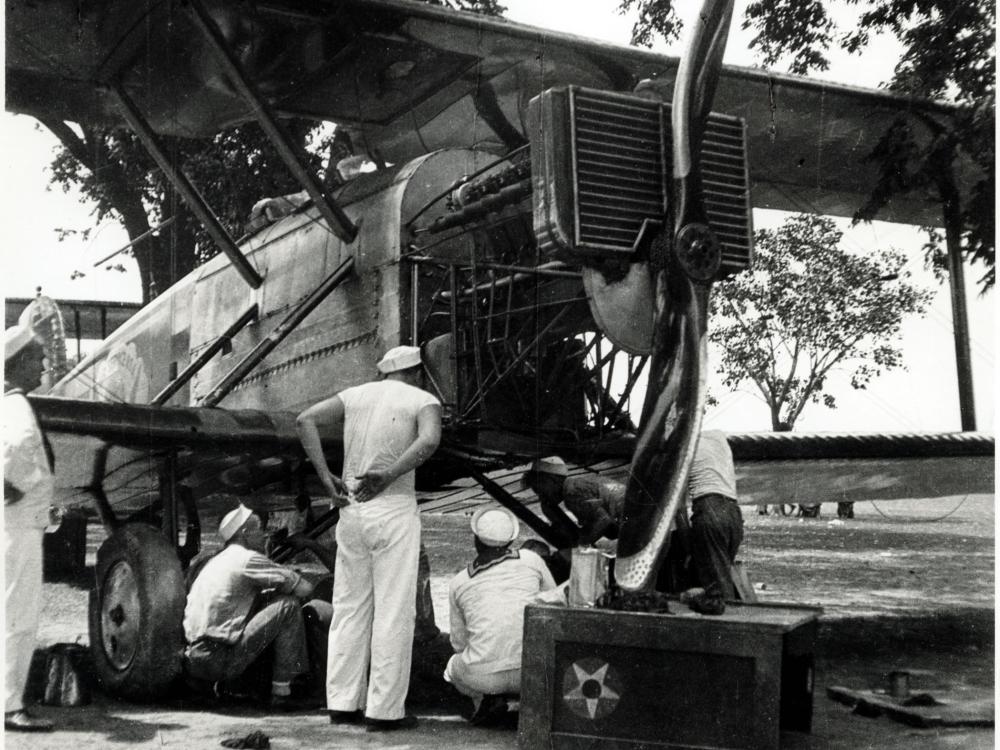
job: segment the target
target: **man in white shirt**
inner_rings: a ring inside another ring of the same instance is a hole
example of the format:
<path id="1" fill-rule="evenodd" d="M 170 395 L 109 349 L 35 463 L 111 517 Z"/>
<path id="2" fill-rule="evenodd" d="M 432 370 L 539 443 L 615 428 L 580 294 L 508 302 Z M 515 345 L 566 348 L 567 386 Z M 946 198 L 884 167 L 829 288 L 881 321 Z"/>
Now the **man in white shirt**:
<path id="1" fill-rule="evenodd" d="M 305 450 L 341 516 L 336 528 L 337 552 L 327 670 L 327 704 L 331 723 L 365 723 L 369 732 L 411 728 L 417 725 L 417 718 L 404 712 L 411 668 L 420 537 L 420 521 L 414 486 L 414 470 L 432 455 L 441 438 L 441 408 L 439 400 L 422 389 L 424 375 L 418 347 L 402 346 L 389 350 L 376 366 L 384 379 L 347 389 L 305 410 L 298 418 L 299 433 Z M 323 452 L 318 427 L 344 425 L 344 462 L 343 479 L 332 474 Z"/>
<path id="2" fill-rule="evenodd" d="M 506 696 L 517 696 L 520 691 L 524 608 L 529 602 L 546 600 L 540 594 L 551 591 L 552 602 L 561 600 L 561 595 L 545 563 L 539 555 L 527 549 L 512 550 L 510 546 L 520 531 L 517 519 L 510 511 L 502 508 L 483 508 L 474 515 L 471 522 L 477 555 L 467 568 L 453 578 L 449 585 L 450 637 L 455 653 L 448 662 L 443 678 L 472 700 L 476 708 L 470 721 L 478 725 L 501 724 L 508 710 Z"/>
<path id="3" fill-rule="evenodd" d="M 282 710 L 298 708 L 291 698 L 290 682 L 294 676 L 308 671 L 309 666 L 301 599 L 312 593 L 312 585 L 290 568 L 275 563 L 264 555 L 265 536 L 258 516 L 242 504 L 222 518 L 218 532 L 227 545 L 203 566 L 192 584 L 188 595 L 183 622 L 186 640 L 185 667 L 189 676 L 214 683 L 240 677 L 269 646 L 273 646 L 271 706 Z"/>
<path id="4" fill-rule="evenodd" d="M 43 534 L 53 496 L 52 468 L 42 433 L 25 393 L 40 386 L 43 369 L 43 347 L 30 327 L 18 325 L 4 331 L 5 387 L 3 402 L 5 573 L 6 581 L 6 621 L 5 644 L 6 675 L 5 730 L 29 732 L 52 731 L 53 723 L 29 713 L 23 704 L 23 695 L 34 648 L 41 604 Z"/>

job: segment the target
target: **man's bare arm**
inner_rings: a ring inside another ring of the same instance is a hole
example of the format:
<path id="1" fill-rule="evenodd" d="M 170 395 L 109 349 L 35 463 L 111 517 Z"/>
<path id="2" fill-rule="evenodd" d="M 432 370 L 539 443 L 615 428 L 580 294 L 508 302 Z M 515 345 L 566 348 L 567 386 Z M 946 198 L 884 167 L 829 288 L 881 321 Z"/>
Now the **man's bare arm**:
<path id="1" fill-rule="evenodd" d="M 333 503 L 339 508 L 347 504 L 346 490 L 341 479 L 331 472 L 323 452 L 319 429 L 319 425 L 330 426 L 342 423 L 344 418 L 344 404 L 338 395 L 318 403 L 302 412 L 297 419 L 297 430 L 304 449 Z"/>

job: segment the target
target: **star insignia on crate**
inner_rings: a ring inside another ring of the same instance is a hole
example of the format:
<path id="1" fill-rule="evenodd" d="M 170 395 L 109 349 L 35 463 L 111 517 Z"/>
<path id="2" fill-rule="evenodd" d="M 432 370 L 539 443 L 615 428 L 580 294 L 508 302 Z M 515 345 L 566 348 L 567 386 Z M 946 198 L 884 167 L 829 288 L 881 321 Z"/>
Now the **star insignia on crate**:
<path id="1" fill-rule="evenodd" d="M 563 680 L 563 699 L 569 709 L 579 716 L 593 720 L 604 718 L 613 712 L 617 706 L 622 692 L 622 683 L 617 673 L 608 662 L 598 658 L 586 657 L 575 661 L 565 670 Z"/>

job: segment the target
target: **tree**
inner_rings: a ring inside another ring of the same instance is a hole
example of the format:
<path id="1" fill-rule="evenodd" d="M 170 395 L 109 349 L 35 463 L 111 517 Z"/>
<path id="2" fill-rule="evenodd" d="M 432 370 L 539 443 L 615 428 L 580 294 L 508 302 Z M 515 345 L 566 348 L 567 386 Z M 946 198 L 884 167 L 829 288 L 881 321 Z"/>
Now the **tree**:
<path id="1" fill-rule="evenodd" d="M 854 54 L 865 48 L 877 34 L 892 33 L 905 47 L 888 88 L 908 95 L 953 101 L 963 107 L 950 119 L 911 113 L 899 116 L 868 156 L 879 167 L 880 177 L 870 198 L 857 210 L 854 221 L 871 221 L 894 195 L 927 190 L 943 204 L 943 224 L 950 247 L 986 269 L 979 281 L 983 292 L 994 286 L 995 274 L 995 0 L 749 0 L 741 26 L 756 33 L 749 46 L 759 52 L 766 67 L 785 62 L 790 72 L 802 75 L 829 68 L 828 52 L 834 45 Z M 621 0 L 622 11 L 637 10 L 639 15 L 633 30 L 633 42 L 649 46 L 658 33 L 669 41 L 677 37 L 681 27 L 673 0 Z M 975 165 L 974 184 L 965 202 L 959 192 L 955 164 L 961 154 Z M 929 261 L 943 266 L 943 252 L 932 234 Z M 838 25 L 833 10 L 857 12 L 845 29 Z"/>
<path id="2" fill-rule="evenodd" d="M 76 126 L 61 121 L 43 120 L 43 124 L 56 135 L 62 145 L 50 166 L 54 182 L 67 191 L 73 185 L 93 204 L 97 222 L 112 216 L 119 219 L 133 242 L 147 234 L 131 248 L 139 268 L 144 304 L 195 267 L 219 251 L 134 134 L 123 128 Z M 197 186 L 230 234 L 238 237 L 254 202 L 262 197 L 294 192 L 300 189 L 257 124 L 252 123 L 221 132 L 209 139 L 162 138 L 163 143 L 177 164 Z M 288 129 L 303 144 L 312 125 L 304 122 L 293 122 Z M 172 219 L 171 224 L 158 234 L 149 235 L 150 228 Z M 313 156 L 313 167 L 319 167 L 319 157 Z"/>
<path id="3" fill-rule="evenodd" d="M 97 222 L 113 216 L 121 222 L 134 245 L 131 251 L 138 264 L 144 304 L 198 265 L 215 255 L 219 251 L 134 134 L 124 128 L 98 127 L 55 120 L 41 120 L 61 143 L 51 164 L 53 182 L 64 189 L 78 188 L 86 201 L 92 201 Z M 256 123 L 250 123 L 221 132 L 208 139 L 161 138 L 162 143 L 178 166 L 198 188 L 231 236 L 239 237 L 254 203 L 263 198 L 302 190 Z M 310 144 L 310 167 L 318 171 L 322 165 L 321 154 L 334 145 L 328 135 L 323 135 L 318 123 L 296 120 L 284 122 L 291 138 L 304 148 Z M 506 9 L 495 0 L 426 0 L 432 4 L 497 16 Z M 156 234 L 149 230 L 171 219 L 170 225 Z M 63 236 L 77 232 L 72 228 L 63 228 Z"/>
<path id="4" fill-rule="evenodd" d="M 827 386 L 830 374 L 841 369 L 848 371 L 852 388 L 863 389 L 882 372 L 902 366 L 902 352 L 894 342 L 906 315 L 923 315 L 933 294 L 909 284 L 902 254 L 890 249 L 864 255 L 848 253 L 839 246 L 843 235 L 831 219 L 804 213 L 790 217 L 778 229 L 757 231 L 754 269 L 725 279 L 714 287 L 709 340 L 721 348 L 718 370 L 726 387 L 734 390 L 749 380 L 768 406 L 773 430 L 790 431 L 810 402 L 836 408 L 836 399 Z"/>

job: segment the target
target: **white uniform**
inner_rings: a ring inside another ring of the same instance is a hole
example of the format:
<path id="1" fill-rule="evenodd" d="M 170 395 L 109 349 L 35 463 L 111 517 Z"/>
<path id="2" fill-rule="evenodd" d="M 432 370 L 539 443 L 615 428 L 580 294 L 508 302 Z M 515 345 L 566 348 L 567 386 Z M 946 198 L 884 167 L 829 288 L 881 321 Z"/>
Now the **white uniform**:
<path id="1" fill-rule="evenodd" d="M 330 710 L 353 711 L 363 708 L 369 718 L 391 720 L 405 717 L 404 705 L 410 677 L 420 535 L 420 524 L 412 471 L 397 478 L 386 490 L 366 503 L 343 506 L 335 535 L 338 543 L 327 669 L 327 703 Z M 350 490 L 356 487 L 357 478 L 367 471 L 389 467 L 412 444 L 418 435 L 417 414 L 426 407 L 440 405 L 434 395 L 397 380 L 382 380 L 348 389 L 338 394 L 344 405 L 344 480 Z M 370 665 L 370 684 L 365 684 Z"/>
<path id="2" fill-rule="evenodd" d="M 24 495 L 12 503 L 5 496 L 4 513 L 6 596 L 6 694 L 5 713 L 23 709 L 23 695 L 35 642 L 41 604 L 43 536 L 53 495 L 54 484 L 40 428 L 26 397 L 19 391 L 5 393 L 3 400 L 3 429 L 4 479 Z"/>
<path id="3" fill-rule="evenodd" d="M 518 550 L 478 568 L 473 564 L 455 576 L 449 585 L 450 625 L 450 639 L 456 654 L 449 660 L 444 677 L 462 693 L 477 700 L 484 694 L 519 693 L 524 609 L 527 604 L 540 599 L 539 594 L 556 588 L 555 582 L 541 557 L 529 550 Z"/>

